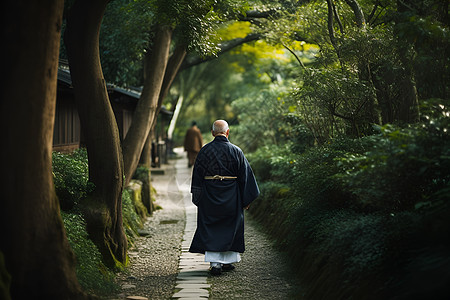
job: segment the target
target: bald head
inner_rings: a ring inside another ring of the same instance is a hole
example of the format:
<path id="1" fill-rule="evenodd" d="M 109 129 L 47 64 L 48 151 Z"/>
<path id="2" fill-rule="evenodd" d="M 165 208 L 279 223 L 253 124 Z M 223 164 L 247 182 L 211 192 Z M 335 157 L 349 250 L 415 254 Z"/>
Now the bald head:
<path id="1" fill-rule="evenodd" d="M 212 134 L 213 136 L 220 135 L 224 135 L 228 137 L 229 130 L 228 123 L 224 120 L 217 120 L 213 123 L 212 128 Z"/>

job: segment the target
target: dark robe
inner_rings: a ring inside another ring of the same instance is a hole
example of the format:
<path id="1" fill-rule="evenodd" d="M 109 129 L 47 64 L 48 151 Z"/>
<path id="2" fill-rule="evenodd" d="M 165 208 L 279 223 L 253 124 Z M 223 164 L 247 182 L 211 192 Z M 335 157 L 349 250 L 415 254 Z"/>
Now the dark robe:
<path id="1" fill-rule="evenodd" d="M 195 253 L 204 253 L 208 251 L 220 252 L 231 251 L 242 253 L 245 251 L 244 238 L 244 219 L 243 208 L 250 204 L 260 193 L 252 170 L 241 149 L 229 142 L 225 136 L 217 136 L 214 140 L 203 147 L 200 151 L 195 162 L 193 171 L 191 189 L 194 204 L 198 206 L 197 228 L 189 251 Z M 210 180 L 203 177 L 215 175 L 228 176 L 234 176 L 238 179 Z"/>

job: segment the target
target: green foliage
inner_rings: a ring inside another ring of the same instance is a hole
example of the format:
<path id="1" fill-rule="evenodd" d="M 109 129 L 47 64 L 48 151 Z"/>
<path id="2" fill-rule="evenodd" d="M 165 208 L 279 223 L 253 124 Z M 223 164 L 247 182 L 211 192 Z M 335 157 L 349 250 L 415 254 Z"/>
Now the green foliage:
<path id="1" fill-rule="evenodd" d="M 118 1 L 112 1 L 108 4 L 102 21 L 99 45 L 103 71 L 107 82 L 123 86 L 138 86 L 142 84 L 141 81 L 143 69 L 142 59 L 152 37 L 150 30 L 151 24 L 155 22 L 155 13 L 148 4 L 141 1 L 128 1 L 120 0 Z"/>
<path id="2" fill-rule="evenodd" d="M 296 267 L 302 270 L 300 276 L 306 288 L 306 296 L 312 299 L 321 298 L 348 299 L 349 294 L 361 299 L 373 294 L 375 298 L 382 298 L 386 295 L 402 294 L 412 280 L 410 276 L 426 281 L 428 269 L 448 275 L 448 240 L 450 193 L 450 141 L 448 133 L 449 120 L 446 108 L 441 105 L 441 118 L 430 119 L 420 126 L 401 127 L 390 125 L 380 128 L 379 134 L 359 139 L 339 138 L 318 147 L 310 147 L 298 153 L 291 153 L 277 146 L 262 148 L 248 156 L 260 184 L 261 195 L 252 206 L 251 213 L 264 224 L 279 246 L 286 251 Z M 428 282 L 423 284 L 434 294 L 446 289 L 445 284 L 431 287 Z M 422 288 L 414 286 L 415 293 Z"/>
<path id="3" fill-rule="evenodd" d="M 170 91 L 174 107 L 179 98 L 183 98 L 183 104 L 176 126 L 173 138 L 178 145 L 182 145 L 186 131 L 191 125 L 194 119 L 201 131 L 209 138 L 212 122 L 218 118 L 231 119 L 230 113 L 229 98 L 233 97 L 232 93 L 238 92 L 227 88 L 233 84 L 235 78 L 230 67 L 223 63 L 220 57 L 219 59 L 184 70 L 178 74 Z M 217 82 L 223 83 L 218 86 Z"/>
<path id="4" fill-rule="evenodd" d="M 372 134 L 372 125 L 405 121 L 404 115 L 412 114 L 414 110 L 403 102 L 416 103 L 414 99 L 405 99 L 406 95 L 414 98 L 413 94 L 408 94 L 408 84 L 412 83 L 418 92 L 419 101 L 430 98 L 448 98 L 449 66 L 450 60 L 446 54 L 449 45 L 448 24 L 445 20 L 446 8 L 442 1 L 412 1 L 411 5 L 384 2 L 382 6 L 375 5 L 370 1 L 358 1 L 365 15 L 367 23 L 363 28 L 354 25 L 355 14 L 348 4 L 337 5 L 333 18 L 333 25 L 329 23 L 327 2 L 306 2 L 300 9 L 284 11 L 277 20 L 264 22 L 262 31 L 267 39 L 288 45 L 297 39 L 317 44 L 320 49 L 311 68 L 305 68 L 305 72 L 299 73 L 296 85 L 292 87 L 292 94 L 290 104 L 296 114 L 314 135 L 319 144 L 342 134 L 359 137 Z"/>
<path id="5" fill-rule="evenodd" d="M 76 257 L 76 272 L 78 280 L 83 288 L 88 292 L 97 295 L 109 295 L 119 291 L 114 281 L 114 273 L 107 268 L 102 261 L 100 252 L 90 239 L 86 230 L 86 224 L 84 219 L 81 214 L 75 210 L 67 212 L 61 211 L 61 215 L 64 223 L 68 240 L 71 247 Z"/>
<path id="6" fill-rule="evenodd" d="M 305 79 L 302 88 L 294 91 L 292 95 L 296 108 L 296 112 L 303 117 L 306 124 L 314 133 L 320 143 L 340 134 L 347 133 L 360 136 L 362 132 L 367 132 L 367 124 L 371 124 L 372 118 L 370 107 L 371 100 L 374 96 L 374 92 L 373 88 L 353 74 L 337 69 L 309 69 L 309 75 Z"/>
<path id="7" fill-rule="evenodd" d="M 232 127 L 232 137 L 234 142 L 242 148 L 244 152 L 253 151 L 264 145 L 275 145 L 280 144 L 286 136 L 289 130 L 289 126 L 283 121 L 283 117 L 286 112 L 286 108 L 279 95 L 283 93 L 283 87 L 276 84 L 272 84 L 266 89 L 248 97 L 240 98 L 232 102 L 233 111 L 238 115 L 239 124 Z"/>
<path id="8" fill-rule="evenodd" d="M 135 178 L 141 181 L 149 181 L 149 171 L 150 171 L 148 167 L 141 165 L 139 165 L 136 170 L 134 175 L 133 178 Z"/>
<path id="9" fill-rule="evenodd" d="M 416 207 L 442 200 L 441 197 L 436 197 L 436 193 L 450 186 L 450 137 L 448 133 L 449 123 L 449 118 L 443 118 L 432 120 L 420 126 L 413 126 L 406 128 L 400 128 L 390 125 L 383 126 L 379 135 L 368 137 L 375 146 L 369 151 L 360 155 L 348 154 L 342 158 L 337 159 L 345 171 L 335 176 L 343 182 L 344 187 L 356 197 L 359 204 L 368 208 L 393 212 L 406 209 L 410 210 Z"/>
<path id="10" fill-rule="evenodd" d="M 250 209 L 252 215 L 265 226 L 268 233 L 276 237 L 276 241 L 280 248 L 284 246 L 291 246 L 288 242 L 293 223 L 290 220 L 291 209 L 297 206 L 298 202 L 289 185 L 276 181 L 258 181 L 261 195 L 252 205 Z"/>
<path id="11" fill-rule="evenodd" d="M 146 53 L 151 50 L 156 28 L 160 25 L 167 25 L 174 29 L 173 40 L 178 45 L 185 45 L 190 52 L 203 56 L 216 55 L 219 50 L 217 32 L 218 27 L 221 23 L 247 7 L 246 1 L 218 1 L 214 0 L 202 1 L 188 1 L 172 0 L 168 1 L 154 0 L 144 0 L 128 1 L 122 0 L 109 3 L 106 10 L 102 24 L 100 40 L 100 49 L 103 71 L 108 82 L 124 86 L 138 86 L 142 84 L 143 72 L 143 59 Z"/>
<path id="12" fill-rule="evenodd" d="M 261 147 L 256 151 L 247 155 L 258 178 L 262 181 L 274 181 L 288 184 L 301 203 L 321 203 L 329 208 L 350 208 L 367 211 L 394 212 L 412 209 L 444 200 L 444 191 L 448 190 L 450 182 L 450 139 L 448 135 L 449 121 L 448 116 L 437 119 L 433 119 L 424 124 L 403 128 L 387 125 L 381 129 L 380 134 L 358 139 L 338 138 L 331 142 L 318 147 L 303 147 L 300 153 L 292 153 L 289 149 L 296 148 L 295 144 L 280 146 L 273 145 Z"/>
<path id="13" fill-rule="evenodd" d="M 292 174 L 292 167 L 297 157 L 291 153 L 290 147 L 286 145 L 282 147 L 273 144 L 271 145 L 261 146 L 254 152 L 247 154 L 247 157 L 251 163 L 252 168 L 260 181 L 272 181 L 289 182 L 288 179 Z"/>
<path id="14" fill-rule="evenodd" d="M 291 150 L 295 153 L 300 154 L 304 152 L 309 148 L 313 146 L 317 140 L 312 131 L 303 123 L 301 118 L 297 115 L 289 113 L 286 117 L 286 121 L 292 128 L 289 135 L 289 139 L 291 142 Z"/>
<path id="15" fill-rule="evenodd" d="M 105 265 L 102 261 L 101 255 L 94 243 L 90 239 L 86 230 L 86 223 L 80 211 L 83 210 L 83 200 L 89 192 L 93 190 L 93 186 L 88 181 L 88 159 L 86 149 L 78 149 L 74 153 L 66 154 L 55 152 L 53 154 L 53 171 L 56 190 L 61 203 L 61 207 L 65 209 L 61 212 L 70 245 L 76 256 L 77 260 L 77 277 L 84 289 L 89 292 L 98 295 L 108 295 L 118 290 L 114 283 L 114 274 Z M 122 216 L 124 228 L 130 247 L 137 235 L 137 230 L 142 227 L 142 221 L 136 212 L 136 209 L 131 198 L 130 191 L 124 189 L 122 196 Z"/>
<path id="16" fill-rule="evenodd" d="M 56 152 L 52 152 L 52 168 L 56 193 L 57 193 L 60 203 L 62 209 L 69 210 L 81 202 L 88 194 L 94 190 L 94 184 L 88 181 L 89 177 L 89 172 L 87 158 L 87 153 L 86 149 L 77 149 L 71 154 L 67 154 Z"/>
<path id="17" fill-rule="evenodd" d="M 334 2 L 337 11 L 333 14 L 333 39 L 329 30 L 327 2 L 308 1 L 297 4 L 267 20 L 259 20 L 246 27 L 241 24 L 229 27 L 247 32 L 259 25 L 258 31 L 267 40 L 234 50 L 226 59 L 239 75 L 233 78 L 232 108 L 236 118 L 233 123 L 230 139 L 243 148 L 257 176 L 262 194 L 249 211 L 264 223 L 302 273 L 302 279 L 312 287 L 305 299 L 365 299 L 371 294 L 375 300 L 403 292 L 395 287 L 416 288 L 409 280 L 405 270 L 411 271 L 411 277 L 424 278 L 426 268 L 437 270 L 434 258 L 448 267 L 448 254 L 443 255 L 439 249 L 448 250 L 449 175 L 448 100 L 449 73 L 447 8 L 443 1 L 430 1 L 390 2 L 359 1 L 367 22 L 361 27 L 355 25 L 355 13 L 346 2 Z M 308 65 L 286 63 L 274 52 L 270 59 L 264 61 L 261 49 L 281 43 L 303 59 L 302 51 L 292 46 L 297 40 L 319 45 L 320 49 Z M 420 104 L 423 123 L 408 126 L 400 123 L 408 122 L 416 103 Z"/>

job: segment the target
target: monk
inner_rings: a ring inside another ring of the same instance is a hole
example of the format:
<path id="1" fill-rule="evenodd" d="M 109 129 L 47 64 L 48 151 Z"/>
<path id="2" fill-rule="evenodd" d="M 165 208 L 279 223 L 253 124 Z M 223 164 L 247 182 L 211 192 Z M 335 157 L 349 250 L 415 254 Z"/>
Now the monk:
<path id="1" fill-rule="evenodd" d="M 198 208 L 197 227 L 189 251 L 193 253 L 205 253 L 205 261 L 210 262 L 210 274 L 215 275 L 220 275 L 222 271 L 229 271 L 235 268 L 232 264 L 241 261 L 240 253 L 245 252 L 244 237 L 244 209 L 248 209 L 250 205 L 259 195 L 259 189 L 252 170 L 241 149 L 228 141 L 229 132 L 228 123 L 223 120 L 216 120 L 213 124 L 211 133 L 214 137 L 213 141 L 205 145 L 198 154 L 194 165 L 191 185 L 192 201 Z"/>
<path id="2" fill-rule="evenodd" d="M 187 130 L 184 141 L 184 148 L 186 152 L 187 150 L 188 162 L 188 168 L 192 167 L 195 161 L 197 155 L 203 145 L 203 140 L 201 132 L 197 125 L 195 121 L 193 121 L 191 127 Z"/>

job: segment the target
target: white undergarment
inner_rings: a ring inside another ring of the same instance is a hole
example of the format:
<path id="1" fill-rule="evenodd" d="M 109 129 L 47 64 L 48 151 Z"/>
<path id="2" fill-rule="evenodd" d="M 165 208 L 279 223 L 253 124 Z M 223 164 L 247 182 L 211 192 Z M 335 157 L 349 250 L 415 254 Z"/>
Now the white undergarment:
<path id="1" fill-rule="evenodd" d="M 225 264 L 229 264 L 239 262 L 241 259 L 240 254 L 237 252 L 230 251 L 224 252 L 219 252 L 205 251 L 205 262 L 212 262 Z"/>

